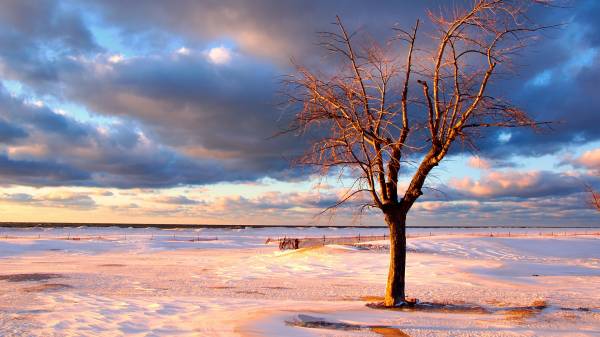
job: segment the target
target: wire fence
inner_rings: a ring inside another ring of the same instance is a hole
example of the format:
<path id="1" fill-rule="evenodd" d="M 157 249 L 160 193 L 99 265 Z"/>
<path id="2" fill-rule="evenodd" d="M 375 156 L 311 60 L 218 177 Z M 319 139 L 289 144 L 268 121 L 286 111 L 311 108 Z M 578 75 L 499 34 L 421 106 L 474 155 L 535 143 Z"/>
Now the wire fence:
<path id="1" fill-rule="evenodd" d="M 196 242 L 219 241 L 219 236 L 209 236 L 182 234 L 133 234 L 129 233 L 117 234 L 113 233 L 100 235 L 96 234 L 87 234 L 83 235 L 73 234 L 69 232 L 58 235 L 41 234 L 18 235 L 0 232 L 0 240 L 56 240 L 79 241 L 109 241 L 118 242 L 154 240 L 164 242 Z M 389 234 L 371 235 L 358 234 L 351 236 L 324 236 L 302 237 L 286 236 L 274 238 L 266 238 L 265 244 L 277 244 L 280 249 L 298 249 L 336 244 L 341 245 L 353 245 L 371 241 L 389 240 Z M 430 231 L 432 232 L 408 233 L 406 239 L 429 237 L 451 237 L 455 236 L 470 237 L 488 237 L 503 238 L 512 237 L 516 238 L 523 237 L 565 237 L 588 236 L 600 237 L 600 231 L 542 231 L 536 232 L 532 231 L 522 232 L 500 231 L 451 233 Z"/>
<path id="2" fill-rule="evenodd" d="M 389 240 L 389 235 L 358 235 L 354 236 L 333 236 L 328 237 L 324 235 L 321 237 L 289 237 L 267 238 L 265 244 L 277 243 L 280 250 L 306 248 L 335 244 L 342 245 L 353 245 L 371 241 Z M 591 231 L 573 232 L 568 231 L 558 232 L 521 232 L 513 232 L 509 232 L 450 233 L 435 233 L 435 232 L 411 234 L 406 235 L 407 239 L 414 238 L 432 237 L 453 236 L 484 237 L 508 238 L 529 237 L 565 237 L 588 236 L 595 236 L 600 237 L 600 231 Z"/>

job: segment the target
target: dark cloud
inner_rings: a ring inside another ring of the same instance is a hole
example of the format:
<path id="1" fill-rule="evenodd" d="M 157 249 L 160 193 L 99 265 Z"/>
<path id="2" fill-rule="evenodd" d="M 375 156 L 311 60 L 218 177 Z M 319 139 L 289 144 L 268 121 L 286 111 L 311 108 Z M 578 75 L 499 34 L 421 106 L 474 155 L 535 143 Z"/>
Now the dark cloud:
<path id="1" fill-rule="evenodd" d="M 368 2 L 350 1 L 341 6 L 331 2 L 303 1 L 260 1 L 251 3 L 235 1 L 206 2 L 182 1 L 166 10 L 167 4 L 159 1 L 128 6 L 115 1 L 102 2 L 99 6 L 107 22 L 123 28 L 123 39 L 156 28 L 199 44 L 221 39 L 235 41 L 243 52 L 276 62 L 282 72 L 289 71 L 286 66 L 288 57 L 294 56 L 302 62 L 311 64 L 321 62 L 325 53 L 317 49 L 315 32 L 332 29 L 331 23 L 336 14 L 342 16 L 351 29 L 358 29 L 381 40 L 381 36 L 389 36 L 393 25 L 410 26 L 417 17 L 425 18 L 428 7 L 434 11 L 446 9 L 449 5 L 442 1 L 418 1 L 399 3 L 392 1 L 378 1 L 376 6 Z M 535 18 L 545 23 L 570 23 L 565 27 L 546 31 L 544 39 L 519 56 L 514 68 L 493 87 L 495 92 L 516 102 L 532 115 L 536 120 L 557 122 L 540 133 L 529 130 L 510 130 L 511 138 L 503 143 L 498 140 L 500 131 L 491 129 L 484 139 L 479 140 L 478 150 L 494 157 L 504 157 L 517 153 L 536 156 L 556 152 L 568 144 L 579 144 L 600 139 L 600 114 L 597 109 L 597 95 L 593 95 L 594 81 L 600 74 L 600 63 L 593 54 L 597 44 L 594 33 L 600 25 L 595 20 L 599 5 L 593 1 L 579 1 L 571 9 L 550 9 L 534 12 Z M 550 80 L 542 85 L 533 84 L 536 77 L 546 71 L 552 73 Z M 454 153 L 465 150 L 460 146 L 455 146 Z M 587 63 L 581 61 L 585 57 L 592 57 Z"/>
<path id="2" fill-rule="evenodd" d="M 88 186 L 141 187 L 161 187 L 185 184 L 202 184 L 224 180 L 239 180 L 254 177 L 234 172 L 224 176 L 221 164 L 216 161 L 190 158 L 168 147 L 154 142 L 145 136 L 135 124 L 122 121 L 100 127 L 91 123 L 80 122 L 70 117 L 59 114 L 44 106 L 39 106 L 26 103 L 21 98 L 10 96 L 4 90 L 0 90 L 0 118 L 4 120 L 13 120 L 18 126 L 6 123 L 5 129 L 22 129 L 23 134 L 8 152 L 0 153 L 0 183 L 5 184 L 40 186 L 80 185 Z"/>
<path id="3" fill-rule="evenodd" d="M 9 158 L 7 154 L 0 154 L 0 183 L 5 185 L 14 184 L 18 184 L 40 186 L 45 186 L 49 185 L 53 186 L 89 184 L 91 176 L 89 172 L 67 165 L 50 160 L 46 161 L 30 160 L 22 160 Z"/>
<path id="4" fill-rule="evenodd" d="M 596 93 L 597 79 L 600 78 L 600 40 L 597 33 L 600 29 L 600 22 L 596 19 L 600 13 L 600 4 L 596 1 L 577 1 L 572 8 L 549 11 L 544 21 L 567 24 L 560 28 L 548 30 L 540 41 L 529 47 L 528 51 L 519 55 L 514 68 L 501 80 L 494 83 L 492 90 L 501 97 L 509 99 L 524 110 L 537 121 L 549 121 L 554 123 L 533 130 L 529 129 L 491 130 L 487 137 L 478 140 L 478 147 L 482 154 L 497 158 L 507 157 L 517 154 L 533 156 L 555 153 L 571 145 L 579 145 L 594 141 L 600 140 L 600 98 Z M 508 141 L 499 141 L 500 133 L 511 136 Z"/>
<path id="5" fill-rule="evenodd" d="M 586 202 L 587 195 L 583 193 L 574 193 L 569 195 L 555 196 L 533 197 L 526 200 L 504 200 L 500 202 L 496 200 L 474 200 L 426 202 L 418 202 L 409 216 L 408 225 L 417 225 L 432 224 L 436 225 L 483 226 L 493 226 L 497 225 L 512 226 L 516 225 L 535 226 L 587 226 L 594 225 L 597 218 L 597 211 L 589 207 Z"/>
<path id="6" fill-rule="evenodd" d="M 582 191 L 583 187 L 582 178 L 548 171 L 527 171 L 523 172 L 519 171 L 507 170 L 509 171 L 493 171 L 487 172 L 478 180 L 467 177 L 460 179 L 451 179 L 446 190 L 451 199 L 486 200 L 512 199 L 519 200 L 551 196 L 563 196 Z"/>
<path id="7" fill-rule="evenodd" d="M 35 88 L 47 85 L 54 85 L 56 81 L 60 80 L 60 73 L 66 69 L 72 69 L 75 64 L 67 57 L 97 52 L 102 49 L 95 43 L 91 32 L 84 22 L 81 13 L 69 9 L 58 1 L 4 0 L 2 4 L 2 10 L 0 14 L 0 73 L 10 78 L 23 79 L 35 84 Z"/>
<path id="8" fill-rule="evenodd" d="M 0 143 L 11 143 L 19 139 L 27 137 L 27 132 L 18 126 L 14 125 L 3 120 L 0 120 Z"/>
<path id="9" fill-rule="evenodd" d="M 222 1 L 212 0 L 199 2 L 191 0 L 179 1 L 175 4 L 157 0 L 126 3 L 111 0 L 95 3 L 96 7 L 107 24 L 119 27 L 123 41 L 135 41 L 149 32 L 161 31 L 171 36 L 176 36 L 193 45 L 203 45 L 217 41 L 233 41 L 242 52 L 272 60 L 287 66 L 292 56 L 304 59 L 317 56 L 315 42 L 315 33 L 331 29 L 336 15 L 340 15 L 352 29 L 368 29 L 372 35 L 390 34 L 392 26 L 398 23 L 405 25 L 412 25 L 418 16 L 424 16 L 427 5 L 437 7 L 443 2 L 427 0 L 405 2 L 401 4 L 394 0 L 378 1 L 376 5 L 372 3 L 358 0 L 348 0 L 342 5 L 333 1 L 303 0 L 280 1 L 274 0 L 247 1 L 241 0 L 232 0 Z M 84 7 L 88 2 L 78 2 Z"/>
<path id="10" fill-rule="evenodd" d="M 547 171 L 516 171 L 512 170 L 496 171 L 486 171 L 479 179 L 468 178 L 452 179 L 446 184 L 441 182 L 433 191 L 429 191 L 416 203 L 411 215 L 411 219 L 418 219 L 419 223 L 424 223 L 452 225 L 511 225 L 520 224 L 524 225 L 557 226 L 573 225 L 586 226 L 594 224 L 597 218 L 597 212 L 587 204 L 589 196 L 585 191 L 585 183 L 600 187 L 600 177 L 586 174 L 569 175 L 564 173 Z"/>
<path id="11" fill-rule="evenodd" d="M 266 176 L 295 179 L 300 173 L 289 170 L 289 159 L 306 148 L 305 140 L 289 137 L 268 139 L 288 122 L 277 107 L 280 76 L 290 71 L 288 58 L 292 56 L 310 65 L 330 65 L 316 45 L 315 31 L 329 30 L 336 14 L 340 15 L 352 30 L 359 28 L 376 38 L 389 35 L 393 25 L 409 26 L 429 8 L 435 10 L 449 5 L 444 1 L 377 2 L 349 1 L 343 3 L 317 1 L 179 1 L 175 3 L 162 1 L 126 2 L 109 0 L 92 4 L 80 1 L 5 1 L 0 16 L 0 77 L 21 82 L 39 97 L 79 104 L 96 116 L 107 116 L 118 121 L 101 128 L 96 124 L 80 121 L 47 108 L 28 104 L 3 92 L 0 98 L 0 143 L 19 146 L 18 151 L 2 154 L 1 182 L 32 185 L 76 185 L 130 187 L 164 187 L 185 184 L 204 184 L 222 181 L 251 180 Z M 493 90 L 519 103 L 537 119 L 559 121 L 550 132 L 538 134 L 524 130 L 511 130 L 510 138 L 500 142 L 496 129 L 479 143 L 480 152 L 492 158 L 503 158 L 515 154 L 538 155 L 555 152 L 570 144 L 580 144 L 600 139 L 600 98 L 595 93 L 595 81 L 600 75 L 600 64 L 597 53 L 600 6 L 594 1 L 580 1 L 574 8 L 548 11 L 537 15 L 545 21 L 556 22 L 573 16 L 572 23 L 563 29 L 549 32 L 549 37 L 522 55 L 512 75 L 497 83 Z M 119 32 L 121 44 L 149 52 L 116 62 L 109 61 L 111 46 L 99 46 L 89 22 L 89 16 L 105 27 Z M 231 62 L 223 64 L 212 64 L 204 54 L 208 48 L 220 43 L 231 47 Z M 173 52 L 182 45 L 191 49 L 189 54 Z M 536 75 L 549 73 L 547 81 L 535 81 Z M 454 153 L 465 150 L 457 145 Z M 34 145 L 40 149 L 26 149 Z"/>
<path id="12" fill-rule="evenodd" d="M 59 2 L 55 1 L 47 1 L 41 2 L 33 0 L 2 0 L 2 10 L 0 17 L 4 31 L 21 34 L 26 37 L 26 41 L 34 41 L 42 43 L 46 43 L 59 42 L 61 47 L 78 50 L 88 50 L 97 48 L 90 31 L 86 26 L 83 21 L 80 13 L 68 9 Z"/>
<path id="13" fill-rule="evenodd" d="M 103 114 L 133 118 L 141 122 L 164 142 L 192 156 L 218 158 L 249 171 L 265 171 L 283 168 L 282 153 L 293 148 L 294 140 L 282 138 L 274 140 L 268 139 L 278 131 L 276 120 L 279 116 L 276 109 L 277 73 L 268 65 L 237 55 L 231 64 L 219 65 L 210 64 L 201 53 L 191 56 L 175 56 L 166 54 L 161 57 L 139 57 L 111 66 L 111 71 L 95 76 L 87 76 L 92 70 L 83 75 L 74 74 L 71 80 L 74 85 L 66 90 L 67 96 Z"/>

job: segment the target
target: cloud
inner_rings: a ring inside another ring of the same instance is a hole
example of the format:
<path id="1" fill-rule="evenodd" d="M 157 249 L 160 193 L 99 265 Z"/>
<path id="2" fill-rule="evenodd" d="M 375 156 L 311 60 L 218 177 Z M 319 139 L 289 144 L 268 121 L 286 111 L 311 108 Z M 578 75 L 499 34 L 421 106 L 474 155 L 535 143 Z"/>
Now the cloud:
<path id="1" fill-rule="evenodd" d="M 232 56 L 231 51 L 227 48 L 221 46 L 219 47 L 215 47 L 210 49 L 207 54 L 208 58 L 212 63 L 219 64 L 226 64 L 230 62 L 232 58 Z"/>
<path id="2" fill-rule="evenodd" d="M 4 194 L 3 198 L 1 198 L 5 201 L 14 202 L 30 202 L 33 200 L 33 196 L 29 194 L 25 193 L 15 193 L 13 194 Z"/>
<path id="3" fill-rule="evenodd" d="M 52 84 L 59 79 L 61 71 L 74 65 L 64 56 L 69 55 L 89 54 L 102 50 L 95 42 L 92 34 L 84 22 L 80 13 L 61 4 L 57 1 L 46 1 L 42 3 L 31 1 L 8 0 L 3 2 L 0 17 L 0 74 L 9 78 L 18 78 L 33 82 L 40 86 L 47 84 Z"/>
<path id="4" fill-rule="evenodd" d="M 125 58 L 124 57 L 122 54 L 116 54 L 108 57 L 108 62 L 111 63 L 115 64 L 118 63 L 123 62 Z"/>
<path id="5" fill-rule="evenodd" d="M 20 139 L 25 138 L 28 136 L 27 132 L 20 127 L 7 122 L 8 121 L 0 120 L 0 143 L 12 143 Z"/>
<path id="6" fill-rule="evenodd" d="M 0 22 L 0 77 L 21 83 L 27 95 L 80 106 L 94 116 L 110 119 L 104 125 L 78 120 L 43 106 L 27 106 L 25 97 L 13 97 L 3 91 L 0 97 L 0 141 L 5 148 L 0 160 L 7 164 L 0 171 L 0 181 L 5 184 L 131 187 L 166 187 L 227 181 L 253 180 L 268 176 L 284 179 L 303 179 L 302 172 L 289 169 L 289 159 L 306 149 L 306 140 L 292 137 L 269 138 L 287 124 L 289 116 L 277 109 L 280 76 L 291 71 L 289 56 L 311 66 L 330 67 L 334 60 L 317 49 L 315 32 L 333 29 L 330 23 L 338 13 L 351 30 L 359 30 L 359 36 L 383 39 L 393 33 L 392 25 L 409 26 L 428 9 L 447 8 L 446 1 L 381 1 L 376 6 L 368 2 L 350 0 L 342 6 L 334 2 L 310 1 L 179 1 L 175 4 L 162 1 L 126 2 L 109 0 L 93 3 L 73 0 L 64 2 L 47 1 L 42 4 L 28 1 L 9 1 L 4 4 Z M 600 96 L 595 94 L 600 65 L 597 54 L 600 6 L 594 1 L 583 1 L 574 8 L 535 13 L 545 22 L 561 21 L 565 11 L 574 17 L 572 24 L 561 30 L 549 32 L 551 38 L 543 40 L 518 60 L 513 75 L 493 83 L 493 92 L 518 102 L 537 119 L 558 121 L 550 132 L 535 133 L 528 130 L 491 130 L 487 137 L 477 140 L 484 168 L 515 154 L 534 156 L 561 151 L 567 146 L 600 139 Z M 482 191 L 487 187 L 472 181 L 468 187 Z M 453 153 L 464 152 L 464 147 L 454 146 Z M 106 42 L 106 31 L 117 32 Z M 428 43 L 425 36 L 420 43 Z"/>
<path id="7" fill-rule="evenodd" d="M 196 57 L 173 58 L 168 54 L 145 57 L 141 56 L 114 64 L 104 60 L 82 60 L 78 65 L 76 72 L 63 74 L 70 86 L 60 88 L 62 98 L 76 102 L 102 115 L 129 120 L 145 131 L 145 135 L 154 141 L 171 149 L 179 156 L 193 160 L 214 162 L 221 175 L 216 175 L 212 181 L 234 181 L 240 179 L 255 179 L 269 175 L 282 177 L 289 168 L 289 159 L 303 150 L 304 141 L 289 136 L 271 139 L 287 122 L 277 107 L 277 74 L 271 66 L 247 57 L 237 57 L 236 62 L 224 67 L 216 67 L 204 58 Z M 49 121 L 40 121 L 40 126 L 59 132 L 68 125 L 49 126 Z M 47 114 L 47 118 L 63 124 L 65 118 L 52 114 Z M 70 132 L 77 131 L 76 123 L 72 123 L 73 130 L 64 130 Z M 95 71 L 108 67 L 110 71 Z"/>
<path id="8" fill-rule="evenodd" d="M 87 210 L 96 208 L 96 203 L 89 195 L 82 193 L 77 193 L 66 191 L 59 191 L 51 193 L 38 196 L 34 196 L 26 193 L 5 194 L 0 197 L 0 200 L 7 202 L 19 204 L 32 205 L 43 207 L 65 208 Z"/>
<path id="9" fill-rule="evenodd" d="M 597 216 L 596 211 L 588 207 L 586 200 L 587 195 L 582 192 L 566 195 L 534 197 L 523 200 L 495 200 L 491 199 L 481 200 L 433 201 L 422 201 L 417 203 L 409 215 L 408 224 L 427 225 L 425 224 L 442 225 L 481 226 L 494 226 L 498 225 L 511 226 L 517 225 L 532 226 L 588 226 L 594 223 Z"/>
<path id="10" fill-rule="evenodd" d="M 177 48 L 176 53 L 180 55 L 186 55 L 184 56 L 190 55 L 191 52 L 190 49 L 189 49 L 185 47 L 182 47 L 178 49 Z"/>
<path id="11" fill-rule="evenodd" d="M 158 198 L 155 199 L 156 202 L 168 204 L 181 205 L 197 205 L 203 203 L 200 201 L 191 199 L 183 195 L 178 195 L 180 196 L 162 196 Z"/>
<path id="12" fill-rule="evenodd" d="M 22 160 L 10 158 L 5 154 L 0 154 L 0 183 L 5 185 L 12 184 L 18 184 L 38 186 L 56 186 L 85 184 L 91 177 L 89 173 L 84 170 L 75 167 L 49 160 L 45 161 L 35 160 Z"/>
<path id="13" fill-rule="evenodd" d="M 549 31 L 546 38 L 519 56 L 513 69 L 503 69 L 511 74 L 494 81 L 494 93 L 516 101 L 537 120 L 557 122 L 546 132 L 538 133 L 523 129 L 506 132 L 491 129 L 485 139 L 478 139 L 480 150 L 491 157 L 504 157 L 517 153 L 536 156 L 559 151 L 566 145 L 582 143 L 599 139 L 597 105 L 578 98 L 593 96 L 586 93 L 594 85 L 582 77 L 598 70 L 597 56 L 592 53 L 595 47 L 588 31 L 592 31 L 598 25 L 589 13 L 598 11 L 598 6 L 592 1 L 583 1 L 574 9 L 548 10 L 545 14 L 535 13 L 545 22 L 562 22 L 566 12 L 574 17 L 574 23 L 561 30 Z M 443 1 L 415 2 L 379 2 L 377 7 L 368 3 L 348 2 L 341 8 L 325 3 L 310 2 L 311 6 L 304 6 L 298 2 L 275 3 L 268 1 L 246 4 L 235 0 L 222 3 L 203 4 L 202 9 L 191 2 L 180 3 L 178 9 L 188 20 L 176 23 L 161 10 L 161 5 L 155 3 L 149 6 L 155 8 L 153 20 L 147 20 L 132 13 L 135 19 L 125 22 L 123 12 L 118 4 L 113 2 L 106 3 L 102 6 L 107 16 L 113 23 L 143 32 L 147 25 L 159 23 L 166 31 L 202 43 L 223 37 L 234 40 L 240 46 L 240 51 L 269 60 L 285 59 L 278 65 L 286 70 L 285 63 L 291 55 L 303 63 L 320 64 L 325 68 L 331 67 L 331 60 L 317 55 L 323 55 L 322 51 L 315 50 L 314 44 L 316 40 L 314 32 L 333 29 L 329 24 L 336 14 L 340 14 L 351 29 L 360 28 L 378 38 L 389 35 L 391 26 L 398 22 L 406 28 L 415 18 L 424 16 L 426 6 L 435 10 L 447 7 Z M 529 86 L 530 81 L 541 74 L 556 74 L 545 86 Z M 576 59 L 582 55 L 588 55 L 586 63 Z M 272 17 L 282 17 L 281 21 L 273 22 Z M 576 35 L 582 31 L 587 33 L 583 37 Z M 464 150 L 457 146 L 454 152 Z M 271 25 L 277 25 L 277 30 L 273 30 Z M 315 27 L 310 32 L 306 27 Z M 205 28 L 199 31 L 198 26 Z"/>
<path id="14" fill-rule="evenodd" d="M 600 147 L 595 149 L 589 150 L 583 153 L 581 156 L 570 161 L 574 166 L 581 167 L 588 169 L 593 174 L 600 176 Z"/>
<path id="15" fill-rule="evenodd" d="M 113 192 L 106 190 L 100 190 L 95 193 L 95 194 L 99 196 L 113 196 L 114 194 Z"/>
<path id="16" fill-rule="evenodd" d="M 562 173 L 558 173 L 547 171 L 521 171 L 510 170 L 506 171 L 488 171 L 478 180 L 467 177 L 458 179 L 456 178 L 449 179 L 447 192 L 455 198 L 489 199 L 489 200 L 509 198 L 523 199 L 550 196 L 561 196 L 579 192 L 583 190 L 582 180 L 578 177 L 573 176 Z"/>
<path id="17" fill-rule="evenodd" d="M 492 167 L 492 163 L 488 160 L 484 158 L 472 156 L 468 158 L 467 164 L 468 166 L 473 168 L 486 170 L 491 168 Z"/>
<path id="18" fill-rule="evenodd" d="M 398 22 L 408 22 L 413 25 L 417 15 L 425 15 L 425 6 L 429 4 L 433 5 L 436 1 L 410 1 L 399 6 L 396 1 L 379 1 L 376 5 L 358 0 L 348 0 L 341 6 L 333 2 L 293 0 L 289 1 L 265 0 L 248 2 L 241 0 L 213 1 L 198 2 L 189 0 L 179 1 L 175 4 L 158 1 L 134 2 L 126 5 L 118 1 L 109 0 L 93 4 L 95 12 L 100 13 L 106 23 L 121 29 L 121 40 L 135 41 L 148 32 L 157 30 L 168 36 L 176 36 L 186 40 L 191 44 L 201 45 L 221 40 L 231 41 L 239 47 L 241 52 L 267 59 L 274 62 L 287 65 L 291 56 L 318 60 L 314 38 L 316 32 L 331 29 L 331 23 L 338 14 L 351 25 L 353 29 L 366 26 L 375 33 L 384 33 L 391 34 L 391 26 Z"/>
<path id="19" fill-rule="evenodd" d="M 27 104 L 23 99 L 8 95 L 5 90 L 0 90 L 0 104 L 5 107 L 0 112 L 0 118 L 12 121 L 6 124 L 5 129 L 23 129 L 21 137 L 13 138 L 5 147 L 5 151 L 0 153 L 0 184 L 17 184 L 33 186 L 94 186 L 117 187 L 157 187 L 174 186 L 182 184 L 203 184 L 228 179 L 237 180 L 235 175 L 224 176 L 217 174 L 223 168 L 218 162 L 204 159 L 196 159 L 188 157 L 169 147 L 156 142 L 144 135 L 134 123 L 125 121 L 117 121 L 108 128 L 101 128 L 91 123 L 84 123 L 62 114 L 57 113 L 47 107 Z"/>

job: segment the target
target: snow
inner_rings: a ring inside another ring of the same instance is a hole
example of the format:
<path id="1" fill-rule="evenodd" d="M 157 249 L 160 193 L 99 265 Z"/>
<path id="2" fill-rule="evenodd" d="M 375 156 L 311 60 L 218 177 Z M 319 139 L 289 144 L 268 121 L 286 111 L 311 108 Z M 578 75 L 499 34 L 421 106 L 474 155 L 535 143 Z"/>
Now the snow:
<path id="1" fill-rule="evenodd" d="M 384 229 L 269 228 L 178 230 L 101 228 L 0 229 L 0 275 L 48 273 L 59 274 L 57 278 L 16 282 L 0 278 L 0 336 L 386 336 L 378 326 L 415 336 L 600 336 L 600 236 L 578 230 L 560 230 L 560 235 L 549 235 L 557 229 L 510 231 L 497 229 L 491 237 L 488 230 L 446 229 L 431 234 L 429 229 L 408 231 L 407 293 L 423 302 L 475 305 L 485 309 L 485 313 L 462 310 L 393 311 L 367 308 L 365 304 L 383 295 L 388 265 L 387 241 L 362 242 L 356 246 L 334 245 L 283 251 L 265 243 L 267 238 L 369 235 L 383 235 Z M 288 323 L 319 319 L 327 323 L 320 327 L 303 327 Z M 544 310 L 531 309 L 531 305 L 540 301 L 548 303 Z M 336 330 L 327 326 L 348 326 L 350 330 Z"/>

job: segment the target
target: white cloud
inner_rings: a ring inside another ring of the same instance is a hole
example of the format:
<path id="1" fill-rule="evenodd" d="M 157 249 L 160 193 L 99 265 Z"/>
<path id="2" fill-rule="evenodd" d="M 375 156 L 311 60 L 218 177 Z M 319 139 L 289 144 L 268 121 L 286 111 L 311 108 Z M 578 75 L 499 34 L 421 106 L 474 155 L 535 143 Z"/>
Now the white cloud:
<path id="1" fill-rule="evenodd" d="M 512 137 L 512 133 L 510 132 L 501 132 L 498 136 L 498 141 L 501 143 L 506 143 L 510 141 Z"/>
<path id="2" fill-rule="evenodd" d="M 553 74 L 551 70 L 544 70 L 544 71 L 538 74 L 527 83 L 534 86 L 542 87 L 546 86 L 551 83 L 550 82 L 552 79 Z"/>
<path id="3" fill-rule="evenodd" d="M 109 62 L 115 64 L 122 62 L 124 60 L 124 56 L 120 54 L 117 54 L 110 56 L 108 59 Z"/>
<path id="4" fill-rule="evenodd" d="M 177 54 L 182 55 L 190 55 L 190 49 L 186 48 L 187 47 L 182 47 L 176 50 L 176 52 Z"/>
<path id="5" fill-rule="evenodd" d="M 228 48 L 221 46 L 220 47 L 216 47 L 212 48 L 208 51 L 208 58 L 212 63 L 219 64 L 225 64 L 230 62 L 232 57 L 231 52 Z"/>

